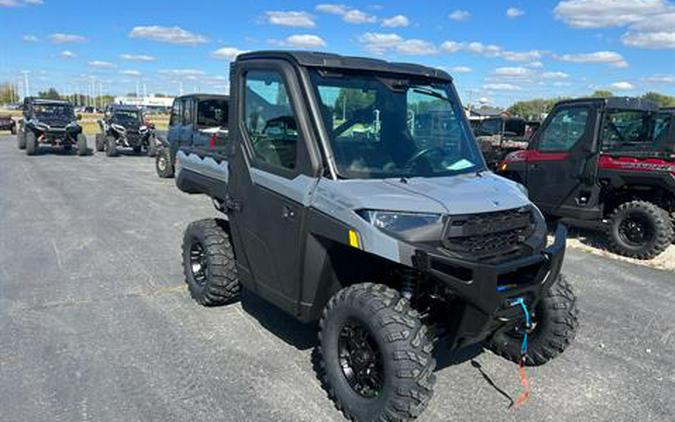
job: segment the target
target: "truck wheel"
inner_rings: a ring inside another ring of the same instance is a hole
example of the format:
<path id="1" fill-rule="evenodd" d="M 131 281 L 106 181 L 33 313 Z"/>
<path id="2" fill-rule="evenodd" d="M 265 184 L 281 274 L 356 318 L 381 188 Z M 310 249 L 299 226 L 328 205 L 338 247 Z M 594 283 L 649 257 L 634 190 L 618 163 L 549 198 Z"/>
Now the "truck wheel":
<path id="1" fill-rule="evenodd" d="M 104 151 L 105 145 L 105 139 L 103 134 L 96 134 L 95 137 L 95 145 L 96 151 L 100 152 Z"/>
<path id="2" fill-rule="evenodd" d="M 36 137 L 35 133 L 29 130 L 29 131 L 25 133 L 25 141 L 26 151 L 27 155 L 34 155 L 37 153 L 38 147 L 37 137 Z"/>
<path id="3" fill-rule="evenodd" d="M 156 140 L 154 136 L 150 136 L 148 140 L 147 155 L 150 157 L 155 157 L 157 154 L 157 147 Z"/>
<path id="4" fill-rule="evenodd" d="M 105 139 L 105 151 L 107 156 L 110 157 L 114 157 L 118 154 L 116 142 L 115 138 L 112 136 L 106 136 Z"/>
<path id="5" fill-rule="evenodd" d="M 525 364 L 529 366 L 535 366 L 542 365 L 555 358 L 566 349 L 575 337 L 578 326 L 578 311 L 576 305 L 576 297 L 565 277 L 561 274 L 556 282 L 547 291 L 543 292 L 543 296 L 531 314 L 532 321 L 535 325 L 533 331 L 528 334 L 528 349 Z M 487 345 L 494 353 L 519 364 L 521 357 L 522 333 L 512 331 L 496 333 Z"/>
<path id="6" fill-rule="evenodd" d="M 612 213 L 608 230 L 611 249 L 620 255 L 640 259 L 651 259 L 657 256 L 670 246 L 675 236 L 671 220 L 667 211 L 650 202 L 642 201 L 632 201 L 621 205 Z"/>
<path id="7" fill-rule="evenodd" d="M 157 173 L 160 178 L 168 178 L 173 177 L 174 173 L 174 168 L 170 157 L 170 153 L 167 149 L 163 149 L 156 157 L 156 169 Z"/>
<path id="8" fill-rule="evenodd" d="M 17 135 L 17 145 L 20 150 L 26 149 L 26 132 L 23 130 L 19 129 Z"/>
<path id="9" fill-rule="evenodd" d="M 87 140 L 86 135 L 85 135 L 81 133 L 77 135 L 77 155 L 82 156 L 86 155 L 87 153 Z"/>
<path id="10" fill-rule="evenodd" d="M 322 381 L 331 398 L 348 419 L 362 421 L 389 420 L 404 421 L 416 418 L 426 407 L 433 394 L 435 360 L 431 354 L 433 346 L 419 315 L 396 291 L 379 284 L 365 283 L 350 286 L 341 290 L 332 297 L 324 310 L 320 323 L 318 354 L 320 360 Z"/>
<path id="11" fill-rule="evenodd" d="M 133 151 L 135 154 L 139 154 L 141 152 L 142 148 L 141 146 L 134 146 L 133 149 Z"/>
<path id="12" fill-rule="evenodd" d="M 200 304 L 206 306 L 216 306 L 226 304 L 238 298 L 240 290 L 240 286 L 236 270 L 234 253 L 228 233 L 223 229 L 215 219 L 204 219 L 189 224 L 184 234 L 182 249 L 183 267 L 187 284 L 192 297 Z"/>

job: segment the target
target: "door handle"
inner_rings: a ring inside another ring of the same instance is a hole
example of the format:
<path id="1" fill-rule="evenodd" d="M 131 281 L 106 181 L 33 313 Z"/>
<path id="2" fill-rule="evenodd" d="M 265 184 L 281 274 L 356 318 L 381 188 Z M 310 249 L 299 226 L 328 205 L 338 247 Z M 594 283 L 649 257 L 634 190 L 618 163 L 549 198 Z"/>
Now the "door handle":
<path id="1" fill-rule="evenodd" d="M 294 209 L 288 206 L 284 205 L 282 209 L 282 214 L 284 218 L 289 219 L 294 219 L 296 215 L 296 213 Z"/>

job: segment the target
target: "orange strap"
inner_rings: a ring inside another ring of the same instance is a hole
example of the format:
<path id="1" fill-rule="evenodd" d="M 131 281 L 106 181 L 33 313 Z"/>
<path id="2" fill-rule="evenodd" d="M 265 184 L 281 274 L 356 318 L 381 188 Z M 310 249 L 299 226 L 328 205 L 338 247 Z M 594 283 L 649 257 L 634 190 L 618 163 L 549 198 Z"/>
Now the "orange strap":
<path id="1" fill-rule="evenodd" d="M 516 400 L 512 408 L 517 408 L 523 405 L 527 402 L 530 397 L 530 387 L 525 368 L 525 358 L 524 355 L 520 362 L 519 367 L 519 374 L 521 386 L 523 388 L 522 392 Z"/>

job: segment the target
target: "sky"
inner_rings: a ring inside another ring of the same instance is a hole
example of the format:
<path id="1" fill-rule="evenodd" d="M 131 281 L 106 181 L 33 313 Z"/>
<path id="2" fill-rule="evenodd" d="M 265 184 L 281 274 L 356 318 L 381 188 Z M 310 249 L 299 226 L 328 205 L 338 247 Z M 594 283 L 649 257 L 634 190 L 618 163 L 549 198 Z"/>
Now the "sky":
<path id="1" fill-rule="evenodd" d="M 93 86 L 104 94 L 121 95 L 132 92 L 174 95 L 184 92 L 228 92 L 229 63 L 239 52 L 266 49 L 304 49 L 411 62 L 442 68 L 453 76 L 463 101 L 504 107 L 518 100 L 542 97 L 583 96 L 602 88 L 620 95 L 639 95 L 649 90 L 675 96 L 675 1 L 666 0 L 463 0 L 383 0 L 342 2 L 257 0 L 253 1 L 194 0 L 177 2 L 154 0 L 117 0 L 113 2 L 58 0 L 0 0 L 0 82 L 20 82 L 22 92 L 27 78 L 32 95 L 51 86 L 64 93 L 85 92 Z"/>

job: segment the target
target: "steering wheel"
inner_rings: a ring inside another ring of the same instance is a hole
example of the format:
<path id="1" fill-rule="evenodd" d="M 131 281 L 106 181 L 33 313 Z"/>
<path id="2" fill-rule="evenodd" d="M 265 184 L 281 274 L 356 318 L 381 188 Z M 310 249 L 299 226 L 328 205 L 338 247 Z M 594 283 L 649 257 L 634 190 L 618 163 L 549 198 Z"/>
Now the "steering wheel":
<path id="1" fill-rule="evenodd" d="M 332 132 L 334 137 L 337 137 L 346 131 L 353 126 L 358 123 L 368 123 L 373 122 L 374 118 L 373 114 L 376 108 L 372 105 L 362 109 L 355 111 L 354 116 L 349 119 L 336 128 Z"/>
<path id="2" fill-rule="evenodd" d="M 416 153 L 410 158 L 405 162 L 404 168 L 409 168 L 417 161 L 421 158 L 432 153 L 432 152 L 436 152 L 438 151 L 443 152 L 443 148 L 439 147 L 429 147 L 421 150 Z"/>

